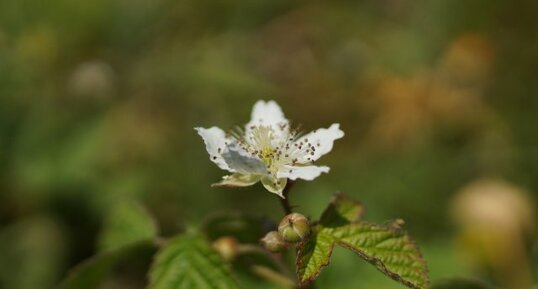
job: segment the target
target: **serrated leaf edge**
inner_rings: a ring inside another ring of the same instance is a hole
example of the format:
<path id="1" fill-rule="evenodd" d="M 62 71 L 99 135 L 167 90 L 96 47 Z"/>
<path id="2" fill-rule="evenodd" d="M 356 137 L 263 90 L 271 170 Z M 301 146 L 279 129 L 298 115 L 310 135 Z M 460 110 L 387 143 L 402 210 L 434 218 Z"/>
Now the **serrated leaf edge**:
<path id="1" fill-rule="evenodd" d="M 406 230 L 402 229 L 399 224 L 401 222 L 397 219 L 398 220 L 390 221 L 385 225 L 379 225 L 368 222 L 359 222 L 362 224 L 366 224 L 383 228 L 395 233 L 399 233 L 404 235 L 408 240 L 413 249 L 416 251 L 417 260 L 422 264 L 426 271 L 421 274 L 426 281 L 425 287 L 419 287 L 418 285 L 404 279 L 398 274 L 390 271 L 389 271 L 384 263 L 380 259 L 375 257 L 371 257 L 361 250 L 354 248 L 350 245 L 335 238 L 335 243 L 358 254 L 363 259 L 371 264 L 384 274 L 388 276 L 394 280 L 414 289 L 425 289 L 430 288 L 430 281 L 428 275 L 429 270 L 426 262 L 421 252 L 413 239 L 409 235 Z"/>
<path id="2" fill-rule="evenodd" d="M 148 283 L 146 289 L 151 289 L 152 284 L 151 277 L 155 269 L 154 265 L 157 264 L 160 257 L 159 252 L 164 250 L 170 245 L 171 241 L 181 238 L 194 238 L 199 237 L 207 240 L 206 236 L 198 232 L 190 232 L 183 235 L 177 235 L 167 240 L 159 249 L 154 255 L 151 262 L 150 269 L 146 272 L 146 276 L 148 279 Z M 229 271 L 231 280 L 235 284 L 233 284 L 235 289 L 239 289 L 239 285 L 235 277 L 231 272 L 231 265 L 225 262 L 221 259 L 224 269 Z M 221 258 L 219 254 L 216 251 L 215 254 Z"/>
<path id="3" fill-rule="evenodd" d="M 387 222 L 385 225 L 380 225 L 363 221 L 350 223 L 351 226 L 358 224 L 376 226 L 394 233 L 404 235 L 407 239 L 412 247 L 416 252 L 417 261 L 421 263 L 425 271 L 421 273 L 422 276 L 426 281 L 425 287 L 419 287 L 418 285 L 404 279 L 398 274 L 390 271 L 382 261 L 378 258 L 369 256 L 364 252 L 355 248 L 348 244 L 333 237 L 333 242 L 329 250 L 327 261 L 321 264 L 315 273 L 305 279 L 302 278 L 298 269 L 303 265 L 300 258 L 296 258 L 296 271 L 300 284 L 303 285 L 316 279 L 324 268 L 329 266 L 335 245 L 338 245 L 359 255 L 363 259 L 373 265 L 378 270 L 392 279 L 404 285 L 414 289 L 425 289 L 430 288 L 430 281 L 428 275 L 429 270 L 421 252 L 415 242 L 405 230 L 401 228 L 401 220 L 399 219 Z M 305 247 L 310 240 L 310 238 L 302 242 L 297 245 L 297 256 L 301 255 Z"/>
<path id="4" fill-rule="evenodd" d="M 303 264 L 303 262 L 301 262 L 300 258 L 296 258 L 296 273 L 298 277 L 299 281 L 300 284 L 303 285 L 316 279 L 324 268 L 329 266 L 336 242 L 336 241 L 333 240 L 333 242 L 330 247 L 328 256 L 327 261 L 322 263 L 321 265 L 315 273 L 309 277 L 305 279 L 301 278 L 300 274 L 299 269 Z M 297 246 L 297 256 L 300 256 L 304 247 L 310 240 L 310 237 L 309 239 L 302 242 Z"/>

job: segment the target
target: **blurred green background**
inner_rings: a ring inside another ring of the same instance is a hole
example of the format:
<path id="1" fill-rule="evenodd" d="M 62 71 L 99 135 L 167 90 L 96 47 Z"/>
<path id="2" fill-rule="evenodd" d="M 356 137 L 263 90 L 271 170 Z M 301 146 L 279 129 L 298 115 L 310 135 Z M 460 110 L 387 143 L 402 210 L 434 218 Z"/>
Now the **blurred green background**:
<path id="1" fill-rule="evenodd" d="M 230 128 L 248 121 L 252 105 L 259 99 L 276 99 L 289 119 L 309 130 L 339 122 L 346 135 L 320 163 L 329 165 L 332 172 L 311 182 L 297 182 L 290 200 L 302 212 L 316 219 L 334 191 L 343 191 L 367 205 L 367 219 L 378 222 L 402 217 L 427 259 L 433 281 L 454 277 L 471 277 L 506 289 L 529 288 L 538 271 L 538 248 L 534 239 L 536 195 L 538 191 L 538 30 L 536 1 L 466 0 L 436 1 L 380 0 L 356 1 L 107 0 L 82 1 L 2 0 L 0 10 L 0 289 L 52 288 L 71 267 L 93 254 L 104 214 L 111 205 L 129 199 L 139 200 L 155 215 L 165 236 L 199 223 L 213 211 L 246 211 L 279 219 L 282 215 L 277 196 L 268 193 L 259 185 L 239 190 L 208 187 L 224 174 L 210 161 L 194 126 Z M 318 288 L 403 288 L 356 257 L 337 250 L 331 266 L 320 275 Z M 107 288 L 144 288 L 143 280 L 114 281 Z"/>

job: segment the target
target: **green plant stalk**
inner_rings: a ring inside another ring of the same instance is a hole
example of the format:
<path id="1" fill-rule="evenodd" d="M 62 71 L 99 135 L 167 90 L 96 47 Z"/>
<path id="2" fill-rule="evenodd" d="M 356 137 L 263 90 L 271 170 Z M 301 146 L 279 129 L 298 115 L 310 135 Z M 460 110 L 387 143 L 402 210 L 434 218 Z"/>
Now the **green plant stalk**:
<path id="1" fill-rule="evenodd" d="M 279 285 L 284 288 L 289 289 L 293 289 L 297 288 L 296 283 L 289 278 L 267 267 L 259 265 L 253 265 L 251 268 L 252 271 L 259 276 L 264 278 L 274 283 Z"/>
<path id="2" fill-rule="evenodd" d="M 286 215 L 287 215 L 293 212 L 293 207 L 290 205 L 288 197 L 289 193 L 290 190 L 294 183 L 290 180 L 288 180 L 286 185 L 282 192 L 283 198 L 280 198 L 280 201 L 284 211 Z"/>

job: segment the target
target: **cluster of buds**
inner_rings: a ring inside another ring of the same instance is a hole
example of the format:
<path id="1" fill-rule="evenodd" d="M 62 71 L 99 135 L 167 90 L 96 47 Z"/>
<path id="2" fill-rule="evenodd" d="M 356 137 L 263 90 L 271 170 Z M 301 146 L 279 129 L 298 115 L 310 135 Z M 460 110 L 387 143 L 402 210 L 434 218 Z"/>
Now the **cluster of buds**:
<path id="1" fill-rule="evenodd" d="M 260 243 L 268 250 L 272 252 L 280 252 L 288 247 L 289 244 L 299 242 L 305 239 L 310 234 L 310 224 L 308 219 L 304 216 L 298 213 L 291 213 L 283 218 L 278 227 L 278 231 L 272 231 L 266 234 L 265 237 L 260 240 Z"/>
<path id="2" fill-rule="evenodd" d="M 310 222 L 306 217 L 298 213 L 291 213 L 283 218 L 278 227 L 278 231 L 269 231 L 260 241 L 261 245 L 270 252 L 277 253 L 287 249 L 291 244 L 299 242 L 307 238 L 310 233 Z M 226 261 L 232 261 L 239 252 L 241 246 L 234 237 L 225 236 L 218 239 L 213 242 L 213 247 Z"/>

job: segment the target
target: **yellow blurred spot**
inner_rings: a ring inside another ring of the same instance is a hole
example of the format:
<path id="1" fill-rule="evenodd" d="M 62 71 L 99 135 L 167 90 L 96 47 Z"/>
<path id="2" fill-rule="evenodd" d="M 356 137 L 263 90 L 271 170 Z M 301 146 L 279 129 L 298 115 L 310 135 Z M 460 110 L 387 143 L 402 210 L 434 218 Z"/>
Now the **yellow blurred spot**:
<path id="1" fill-rule="evenodd" d="M 451 215 L 460 228 L 460 232 L 456 242 L 464 253 L 466 258 L 470 260 L 477 269 L 490 271 L 503 288 L 523 289 L 531 287 L 531 276 L 527 250 L 525 244 L 525 240 L 535 226 L 535 213 L 533 203 L 529 197 L 522 189 L 508 183 L 497 180 L 478 180 L 465 187 L 455 196 L 451 208 Z"/>

